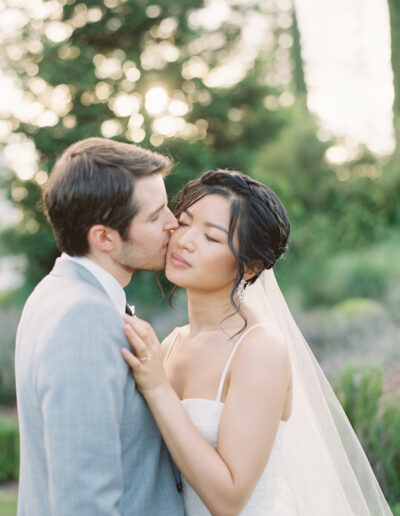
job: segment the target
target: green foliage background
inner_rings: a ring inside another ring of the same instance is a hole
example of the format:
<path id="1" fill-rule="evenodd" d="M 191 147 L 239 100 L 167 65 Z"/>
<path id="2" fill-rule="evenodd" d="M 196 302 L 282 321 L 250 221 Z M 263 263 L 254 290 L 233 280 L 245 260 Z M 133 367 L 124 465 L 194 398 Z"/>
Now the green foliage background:
<path id="1" fill-rule="evenodd" d="M 37 77 L 45 81 L 46 95 L 62 84 L 69 100 L 60 109 L 56 125 L 40 127 L 33 121 L 13 120 L 16 131 L 33 140 L 40 157 L 39 168 L 49 174 L 56 159 L 67 145 L 87 136 L 102 136 L 101 127 L 103 122 L 112 120 L 120 125 L 115 138 L 132 142 L 129 116 L 116 116 L 113 104 L 121 93 L 134 95 L 141 103 L 140 113 L 145 136 L 140 144 L 172 155 L 176 162 L 176 171 L 167 184 L 172 196 L 183 184 L 203 171 L 214 167 L 228 167 L 249 171 L 259 148 L 275 137 L 285 122 L 282 110 L 268 111 L 262 103 L 268 94 L 279 93 L 279 88 L 267 86 L 264 76 L 275 67 L 269 55 L 262 52 L 254 56 L 252 66 L 232 88 L 208 87 L 200 76 L 190 75 L 190 63 L 196 63 L 211 69 L 235 50 L 241 36 L 241 25 L 227 22 L 215 31 L 195 30 L 189 25 L 190 12 L 203 6 L 201 1 L 181 2 L 161 1 L 152 10 L 159 15 L 149 17 L 149 7 L 145 1 L 104 2 L 92 1 L 83 3 L 68 2 L 63 7 L 59 19 L 69 26 L 79 25 L 94 11 L 102 16 L 98 21 L 78 26 L 67 40 L 55 44 L 45 36 L 46 23 L 33 22 L 25 28 L 24 42 L 30 41 L 23 58 L 12 64 L 28 97 L 44 103 L 44 94 L 34 94 L 38 89 Z M 36 179 L 22 181 L 12 174 L 5 178 L 3 185 L 24 214 L 21 223 L 3 233 L 1 242 L 4 253 L 26 253 L 29 257 L 29 267 L 25 270 L 26 290 L 30 290 L 51 267 L 58 252 L 40 208 L 40 189 Z M 143 106 L 145 95 L 150 88 L 161 85 L 171 98 L 185 101 L 189 110 L 185 117 L 187 132 L 170 138 L 155 134 L 153 118 Z M 114 64 L 114 70 L 102 73 L 101 66 L 107 59 Z M 159 58 L 165 47 L 175 53 L 173 57 Z M 237 7 L 237 15 L 245 19 L 245 10 Z M 28 51 L 32 47 L 40 52 Z M 127 77 L 139 77 L 134 81 Z M 107 94 L 100 94 L 102 88 Z"/>
<path id="2" fill-rule="evenodd" d="M 248 6 L 232 2 L 232 16 L 211 29 L 195 21 L 203 2 L 160 1 L 153 5 L 137 0 L 87 1 L 83 3 L 68 0 L 43 19 L 34 19 L 11 41 L 6 42 L 5 49 L 20 44 L 22 54 L 18 60 L 11 55 L 4 65 L 12 68 L 27 99 L 41 103 L 58 114 L 47 126 L 34 118 L 11 120 L 15 133 L 33 141 L 39 155 L 38 172 L 29 180 L 21 180 L 12 170 L 2 175 L 1 184 L 21 213 L 20 223 L 0 232 L 1 254 L 25 254 L 29 260 L 24 273 L 25 281 L 22 290 L 11 295 L 19 304 L 52 266 L 58 251 L 40 206 L 41 187 L 57 158 L 66 146 L 84 137 L 105 135 L 104 122 L 117 124 L 112 136 L 120 140 L 133 141 L 171 155 L 177 164 L 166 185 L 172 199 L 185 182 L 208 169 L 225 167 L 242 170 L 269 184 L 279 195 L 287 207 L 292 223 L 291 251 L 277 270 L 284 269 L 282 284 L 285 291 L 291 291 L 301 305 L 310 306 L 341 301 L 334 293 L 327 293 L 322 284 L 343 253 L 365 252 L 370 245 L 390 238 L 397 243 L 400 218 L 396 192 L 400 192 L 400 175 L 396 157 L 381 159 L 361 147 L 351 161 L 336 167 L 326 160 L 326 152 L 335 140 L 320 141 L 317 122 L 307 108 L 307 93 L 301 54 L 301 40 L 294 9 L 275 2 L 255 4 L 252 9 L 269 22 L 265 44 L 249 48 L 247 60 L 240 51 L 248 15 Z M 157 128 L 157 115 L 150 115 L 145 105 L 146 91 L 159 85 L 164 88 L 170 99 L 185 102 L 188 112 L 179 117 L 186 127 L 182 130 L 162 135 Z M 341 300 L 353 294 L 355 283 L 357 295 L 376 296 L 376 284 L 386 282 L 376 261 L 371 267 L 350 273 L 349 288 L 341 289 Z M 128 287 L 128 296 L 133 303 L 140 298 L 145 313 L 161 296 L 150 274 L 136 275 L 133 289 Z M 242 66 L 242 72 L 232 84 L 210 80 L 210 76 L 226 63 Z M 120 95 L 131 96 L 139 104 L 138 113 L 120 115 L 115 105 Z M 49 38 L 49 27 L 58 22 L 72 34 L 58 43 Z M 50 101 L 59 91 L 65 92 L 55 109 Z"/>
<path id="3" fill-rule="evenodd" d="M 18 477 L 19 469 L 19 446 L 18 427 L 17 423 L 9 419 L 4 418 L 0 418 L 0 482 L 19 478 Z"/>

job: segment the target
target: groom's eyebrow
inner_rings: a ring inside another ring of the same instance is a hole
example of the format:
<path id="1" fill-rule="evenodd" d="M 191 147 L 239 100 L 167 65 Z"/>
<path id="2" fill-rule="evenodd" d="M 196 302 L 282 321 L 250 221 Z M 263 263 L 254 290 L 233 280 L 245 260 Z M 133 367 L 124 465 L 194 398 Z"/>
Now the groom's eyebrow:
<path id="1" fill-rule="evenodd" d="M 228 230 L 224 227 L 218 224 L 208 222 L 204 224 L 208 227 L 213 227 L 222 231 L 226 233 L 227 234 L 229 234 Z M 193 216 L 187 208 L 184 212 L 185 213 L 192 219 L 193 219 Z"/>
<path id="2" fill-rule="evenodd" d="M 165 202 L 155 210 L 154 211 L 150 213 L 149 218 L 151 218 L 153 217 L 157 214 L 167 205 L 167 201 L 163 201 Z"/>

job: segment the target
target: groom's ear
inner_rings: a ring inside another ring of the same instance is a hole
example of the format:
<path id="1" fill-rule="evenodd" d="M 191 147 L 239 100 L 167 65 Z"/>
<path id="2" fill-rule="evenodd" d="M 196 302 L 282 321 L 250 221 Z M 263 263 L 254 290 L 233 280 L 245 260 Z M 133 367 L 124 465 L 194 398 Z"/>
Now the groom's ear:
<path id="1" fill-rule="evenodd" d="M 91 226 L 89 230 L 87 236 L 90 249 L 95 249 L 102 252 L 109 252 L 114 250 L 116 242 L 115 241 L 117 237 L 116 232 L 119 236 L 119 234 L 116 230 L 100 224 Z"/>

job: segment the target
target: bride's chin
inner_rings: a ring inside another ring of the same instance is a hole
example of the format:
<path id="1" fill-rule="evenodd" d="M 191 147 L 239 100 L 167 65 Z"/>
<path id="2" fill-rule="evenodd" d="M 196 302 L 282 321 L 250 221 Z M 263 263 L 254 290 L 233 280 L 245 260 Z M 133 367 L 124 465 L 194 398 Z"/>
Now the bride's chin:
<path id="1" fill-rule="evenodd" d="M 180 281 L 179 274 L 176 274 L 176 271 L 174 271 L 173 267 L 169 266 L 167 261 L 167 263 L 165 269 L 165 275 L 168 280 L 169 281 L 180 287 L 181 286 L 182 286 Z"/>
<path id="2" fill-rule="evenodd" d="M 185 278 L 177 271 L 172 267 L 168 267 L 167 263 L 165 270 L 165 275 L 169 282 L 181 288 L 188 288 L 194 286 L 190 283 L 189 278 Z"/>

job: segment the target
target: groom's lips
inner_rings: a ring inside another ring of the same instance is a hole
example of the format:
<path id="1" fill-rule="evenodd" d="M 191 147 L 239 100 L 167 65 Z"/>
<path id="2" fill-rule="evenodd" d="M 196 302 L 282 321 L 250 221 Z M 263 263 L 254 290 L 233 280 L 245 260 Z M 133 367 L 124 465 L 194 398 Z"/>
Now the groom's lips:
<path id="1" fill-rule="evenodd" d="M 170 257 L 170 260 L 173 266 L 174 265 L 175 267 L 184 268 L 191 267 L 191 266 L 187 261 L 183 259 L 183 257 L 178 254 L 173 252 Z"/>

